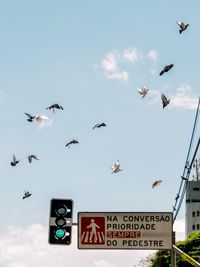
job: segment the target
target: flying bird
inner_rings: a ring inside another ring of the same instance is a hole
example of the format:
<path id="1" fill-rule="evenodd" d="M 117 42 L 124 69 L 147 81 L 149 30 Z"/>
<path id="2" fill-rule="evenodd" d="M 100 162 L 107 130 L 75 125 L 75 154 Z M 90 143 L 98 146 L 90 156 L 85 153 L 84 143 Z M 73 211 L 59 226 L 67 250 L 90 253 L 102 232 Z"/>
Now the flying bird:
<path id="1" fill-rule="evenodd" d="M 160 185 L 161 185 L 162 181 L 163 180 L 157 180 L 152 184 L 152 188 L 156 187 Z"/>
<path id="2" fill-rule="evenodd" d="M 111 168 L 113 171 L 112 173 L 116 173 L 122 171 L 121 167 L 120 169 L 120 163 L 118 159 Z"/>
<path id="3" fill-rule="evenodd" d="M 28 158 L 29 163 L 33 162 L 32 161 L 32 159 L 39 160 L 41 160 L 35 155 L 29 155 Z"/>
<path id="4" fill-rule="evenodd" d="M 18 164 L 20 160 L 17 160 L 15 154 L 13 154 L 13 159 L 10 164 L 13 166 L 16 166 Z"/>
<path id="5" fill-rule="evenodd" d="M 148 92 L 148 90 L 145 86 L 141 88 L 139 88 L 137 89 L 140 95 L 141 93 L 142 97 L 143 98 L 144 98 Z"/>
<path id="6" fill-rule="evenodd" d="M 169 71 L 174 65 L 175 64 L 169 64 L 171 65 L 166 65 L 160 73 L 160 76 L 164 74 L 164 73 Z"/>
<path id="7" fill-rule="evenodd" d="M 27 121 L 32 122 L 35 118 L 35 116 L 33 116 L 30 114 L 25 112 L 25 115 L 29 117 L 28 118 Z"/>
<path id="8" fill-rule="evenodd" d="M 161 94 L 161 98 L 163 107 L 163 109 L 170 103 L 170 99 L 169 99 L 163 94 Z"/>
<path id="9" fill-rule="evenodd" d="M 66 147 L 71 145 L 72 144 L 78 144 L 79 142 L 77 140 L 73 139 L 70 141 L 65 145 Z"/>
<path id="10" fill-rule="evenodd" d="M 101 124 L 96 124 L 93 128 L 93 129 L 102 127 L 106 127 L 106 124 L 104 123 L 99 123 Z"/>
<path id="11" fill-rule="evenodd" d="M 54 104 L 46 108 L 47 109 L 52 110 L 54 112 L 56 111 L 53 109 L 58 109 L 63 110 L 64 109 L 61 105 L 55 104 Z"/>
<path id="12" fill-rule="evenodd" d="M 29 191 L 25 191 L 23 198 L 24 199 L 29 197 L 33 194 L 29 193 Z"/>
<path id="13" fill-rule="evenodd" d="M 35 116 L 36 121 L 39 123 L 41 123 L 45 121 L 46 120 L 48 120 L 48 117 L 44 116 L 46 115 L 39 114 Z"/>
<path id="14" fill-rule="evenodd" d="M 180 34 L 184 31 L 186 30 L 189 25 L 190 24 L 186 24 L 180 21 L 177 21 L 177 23 L 180 28 L 179 32 Z"/>

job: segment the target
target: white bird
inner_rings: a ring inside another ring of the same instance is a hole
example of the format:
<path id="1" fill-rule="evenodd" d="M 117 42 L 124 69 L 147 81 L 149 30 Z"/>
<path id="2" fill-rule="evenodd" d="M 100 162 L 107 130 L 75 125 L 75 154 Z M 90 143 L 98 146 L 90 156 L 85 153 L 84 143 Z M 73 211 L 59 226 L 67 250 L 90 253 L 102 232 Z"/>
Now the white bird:
<path id="1" fill-rule="evenodd" d="M 179 32 L 181 35 L 182 31 L 185 31 L 189 25 L 190 24 L 186 24 L 180 21 L 177 21 L 177 23 L 180 28 Z"/>
<path id="2" fill-rule="evenodd" d="M 48 117 L 44 116 L 46 115 L 39 114 L 35 116 L 35 120 L 36 119 L 38 123 L 41 123 L 45 121 L 46 120 L 48 120 Z"/>
<path id="3" fill-rule="evenodd" d="M 140 95 L 141 93 L 142 97 L 143 98 L 144 98 L 148 92 L 148 89 L 144 86 L 141 88 L 137 88 L 137 89 Z"/>
<path id="4" fill-rule="evenodd" d="M 113 171 L 112 173 L 116 173 L 120 171 L 122 171 L 121 167 L 120 169 L 120 164 L 118 159 L 111 168 Z"/>

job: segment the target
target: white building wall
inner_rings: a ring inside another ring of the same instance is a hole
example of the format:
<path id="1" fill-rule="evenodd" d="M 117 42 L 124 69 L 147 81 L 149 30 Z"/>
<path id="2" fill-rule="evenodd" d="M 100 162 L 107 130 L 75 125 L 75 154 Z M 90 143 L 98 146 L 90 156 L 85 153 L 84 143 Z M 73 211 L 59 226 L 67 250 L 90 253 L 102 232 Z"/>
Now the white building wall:
<path id="1" fill-rule="evenodd" d="M 187 186 L 186 195 L 186 214 L 185 212 L 186 219 L 185 217 L 186 225 L 186 236 L 193 231 L 195 231 L 200 230 L 200 181 L 189 181 Z"/>

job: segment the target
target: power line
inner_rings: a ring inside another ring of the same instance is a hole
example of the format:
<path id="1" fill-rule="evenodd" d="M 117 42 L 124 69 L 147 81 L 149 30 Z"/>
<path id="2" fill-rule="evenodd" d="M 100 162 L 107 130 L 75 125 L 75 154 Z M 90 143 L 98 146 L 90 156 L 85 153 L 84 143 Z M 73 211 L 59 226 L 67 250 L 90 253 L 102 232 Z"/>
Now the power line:
<path id="1" fill-rule="evenodd" d="M 199 114 L 200 100 L 200 96 L 199 99 L 196 112 L 195 119 L 194 123 L 191 137 L 188 151 L 184 168 L 183 173 L 181 177 L 181 180 L 178 192 L 175 199 L 175 203 L 173 207 L 173 210 L 174 216 L 173 220 L 174 222 L 178 214 L 182 204 L 186 190 L 192 167 L 194 161 L 199 148 L 200 142 L 200 136 L 198 141 L 191 161 L 190 163 L 190 156 L 194 140 L 195 132 L 196 131 Z"/>

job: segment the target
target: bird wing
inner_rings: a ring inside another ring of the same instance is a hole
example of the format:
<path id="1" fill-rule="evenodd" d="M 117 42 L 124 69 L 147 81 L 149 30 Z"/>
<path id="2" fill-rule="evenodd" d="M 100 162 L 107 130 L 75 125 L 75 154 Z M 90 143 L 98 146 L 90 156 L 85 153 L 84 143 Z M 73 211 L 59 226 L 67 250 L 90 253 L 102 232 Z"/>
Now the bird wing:
<path id="1" fill-rule="evenodd" d="M 168 102 L 167 97 L 163 94 L 161 94 L 161 98 L 163 103 L 167 103 Z"/>
<path id="2" fill-rule="evenodd" d="M 144 94 L 144 88 L 139 88 L 137 89 L 138 91 L 141 95 Z"/>
<path id="3" fill-rule="evenodd" d="M 93 130 L 94 129 L 97 127 L 98 127 L 99 124 L 95 124 L 97 125 L 93 126 Z"/>
<path id="4" fill-rule="evenodd" d="M 36 160 L 40 160 L 39 159 L 36 155 L 31 155 L 32 158 Z"/>
<path id="5" fill-rule="evenodd" d="M 16 162 L 17 160 L 15 154 L 13 154 L 13 162 Z"/>
<path id="6" fill-rule="evenodd" d="M 31 114 L 25 112 L 25 116 L 26 115 L 30 118 L 32 118 Z"/>
<path id="7" fill-rule="evenodd" d="M 164 74 L 165 70 L 164 72 L 164 68 L 160 73 L 160 76 Z"/>
<path id="8" fill-rule="evenodd" d="M 119 170 L 120 169 L 120 165 L 119 161 L 116 161 L 114 165 L 115 170 Z"/>
<path id="9" fill-rule="evenodd" d="M 153 184 L 152 186 L 153 188 L 160 185 L 162 182 L 162 180 L 156 180 Z"/>
<path id="10" fill-rule="evenodd" d="M 32 156 L 30 155 L 29 154 L 28 159 L 29 163 L 33 162 L 32 161 Z"/>
<path id="11" fill-rule="evenodd" d="M 176 22 L 181 28 L 182 22 L 181 21 L 176 21 Z"/>
<path id="12" fill-rule="evenodd" d="M 35 116 L 35 119 L 39 122 L 41 122 L 48 119 L 48 117 L 44 116 L 46 115 L 39 114 Z"/>

